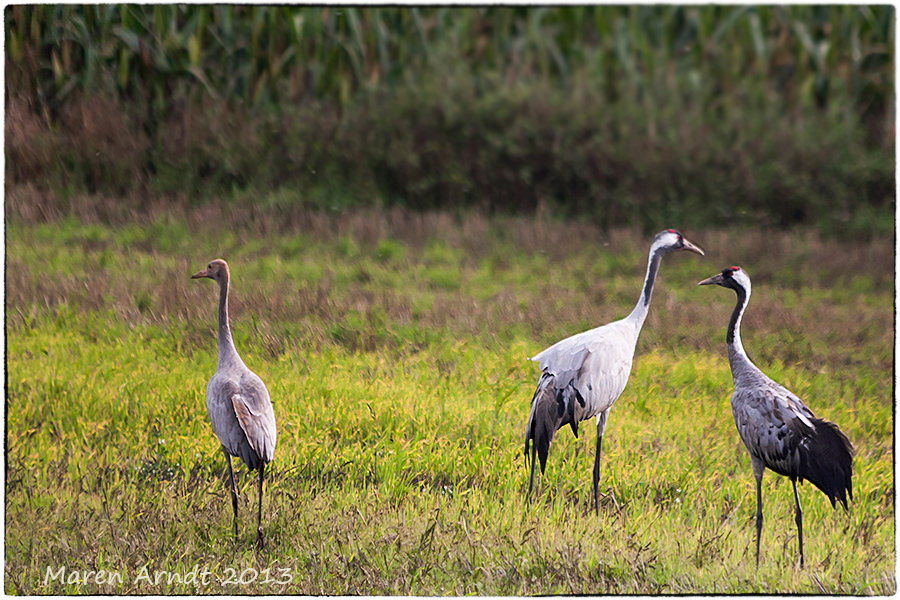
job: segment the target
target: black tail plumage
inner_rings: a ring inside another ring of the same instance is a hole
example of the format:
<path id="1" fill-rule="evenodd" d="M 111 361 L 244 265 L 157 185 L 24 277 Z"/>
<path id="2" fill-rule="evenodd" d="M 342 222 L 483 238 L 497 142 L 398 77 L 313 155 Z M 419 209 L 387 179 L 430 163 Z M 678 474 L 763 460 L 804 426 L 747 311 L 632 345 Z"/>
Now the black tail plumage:
<path id="1" fill-rule="evenodd" d="M 828 496 L 834 509 L 838 500 L 847 509 L 847 499 L 852 500 L 852 462 L 854 451 L 851 443 L 836 425 L 823 419 L 813 418 L 816 435 L 810 437 L 808 442 L 800 446 L 800 480 L 806 479 Z"/>
<path id="2" fill-rule="evenodd" d="M 578 424 L 583 418 L 586 403 L 572 383 L 562 389 L 557 388 L 558 381 L 555 375 L 544 373 L 539 381 L 532 404 L 532 409 L 527 426 L 525 438 L 525 450 L 526 462 L 529 457 L 529 445 L 532 441 L 534 445 L 531 458 L 533 462 L 535 450 L 539 460 L 542 474 L 544 473 L 551 441 L 558 430 L 566 425 L 570 425 L 575 436 L 578 437 Z M 534 469 L 532 464 L 532 479 Z"/>
<path id="3" fill-rule="evenodd" d="M 555 433 L 560 428 L 562 417 L 557 399 L 557 392 L 552 383 L 552 377 L 546 377 L 540 382 L 533 401 L 532 415 L 529 421 L 529 428 L 526 433 L 525 444 L 525 452 L 526 460 L 529 456 L 529 443 L 533 442 L 539 460 L 542 474 L 544 473 L 550 444 Z"/>

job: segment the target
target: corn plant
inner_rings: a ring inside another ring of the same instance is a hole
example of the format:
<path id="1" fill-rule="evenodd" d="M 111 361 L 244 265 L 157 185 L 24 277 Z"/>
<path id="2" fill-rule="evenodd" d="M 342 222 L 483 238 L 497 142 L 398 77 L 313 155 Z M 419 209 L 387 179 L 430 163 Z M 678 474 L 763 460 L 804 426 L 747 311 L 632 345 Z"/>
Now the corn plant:
<path id="1" fill-rule="evenodd" d="M 609 100 L 635 102 L 647 111 L 678 110 L 687 103 L 703 103 L 709 110 L 720 110 L 731 95 L 758 103 L 781 102 L 790 108 L 834 106 L 884 118 L 891 110 L 894 12 L 891 6 L 633 6 L 420 8 L 294 7 L 215 5 L 120 5 L 88 6 L 20 5 L 7 8 L 7 89 L 47 103 L 63 103 L 72 91 L 102 92 L 140 101 L 145 110 L 164 110 L 172 96 L 215 99 L 268 107 L 312 97 L 333 98 L 344 104 L 361 89 L 413 84 L 434 70 L 450 74 L 456 68 L 501 75 L 507 82 L 536 77 L 566 85 L 589 85 L 606 90 Z"/>

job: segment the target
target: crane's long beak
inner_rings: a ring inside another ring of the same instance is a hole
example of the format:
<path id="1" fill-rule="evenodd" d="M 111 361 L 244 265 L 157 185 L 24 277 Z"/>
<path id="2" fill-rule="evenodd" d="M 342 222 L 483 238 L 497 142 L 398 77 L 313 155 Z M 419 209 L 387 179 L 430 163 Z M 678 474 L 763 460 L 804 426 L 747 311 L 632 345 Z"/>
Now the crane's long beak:
<path id="1" fill-rule="evenodd" d="M 709 278 L 702 281 L 697 284 L 698 286 L 703 285 L 714 285 L 712 284 L 721 285 L 723 280 L 721 273 Z"/>
<path id="2" fill-rule="evenodd" d="M 706 255 L 701 248 L 690 242 L 684 238 L 682 240 L 684 245 L 680 250 L 687 251 L 691 251 L 697 253 L 702 256 Z"/>
<path id="3" fill-rule="evenodd" d="M 195 279 L 209 277 L 208 270 L 209 269 L 205 269 L 203 270 L 198 272 L 191 276 L 191 279 Z"/>

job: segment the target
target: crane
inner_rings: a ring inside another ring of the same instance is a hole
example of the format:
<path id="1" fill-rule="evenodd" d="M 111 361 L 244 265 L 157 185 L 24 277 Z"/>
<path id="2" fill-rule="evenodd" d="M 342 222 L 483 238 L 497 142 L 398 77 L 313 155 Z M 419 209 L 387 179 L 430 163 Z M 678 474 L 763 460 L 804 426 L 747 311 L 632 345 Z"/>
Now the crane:
<path id="1" fill-rule="evenodd" d="M 761 483 L 765 468 L 791 479 L 795 501 L 795 520 L 798 532 L 800 567 L 804 565 L 802 518 L 797 482 L 806 479 L 827 495 L 834 509 L 838 500 L 847 511 L 847 499 L 852 500 L 852 465 L 853 449 L 849 440 L 835 424 L 817 417 L 796 395 L 767 376 L 750 361 L 741 343 L 740 324 L 751 293 L 751 281 L 745 270 L 733 265 L 718 274 L 702 281 L 697 285 L 717 285 L 735 290 L 738 300 L 731 316 L 726 336 L 727 352 L 733 378 L 734 390 L 731 400 L 732 412 L 739 435 L 750 456 L 757 492 L 756 537 L 756 565 L 759 565 L 760 541 L 763 520 Z"/>
<path id="2" fill-rule="evenodd" d="M 234 518 L 233 522 L 235 539 L 238 535 L 238 502 L 231 456 L 239 457 L 251 471 L 258 470 L 259 501 L 258 508 L 257 545 L 261 548 L 264 544 L 261 522 L 264 472 L 266 464 L 272 461 L 276 444 L 276 426 L 273 408 L 264 382 L 244 364 L 234 345 L 229 323 L 228 304 L 230 273 L 227 263 L 221 259 L 215 259 L 203 270 L 192 275 L 190 279 L 209 278 L 218 282 L 220 288 L 218 314 L 218 361 L 216 371 L 208 383 L 206 395 L 207 410 L 214 432 L 221 444 L 228 468 Z"/>
<path id="3" fill-rule="evenodd" d="M 676 251 L 689 251 L 704 255 L 703 250 L 683 237 L 681 233 L 673 229 L 668 229 L 656 235 L 650 246 L 647 270 L 640 297 L 628 317 L 563 339 L 530 359 L 539 362 L 541 373 L 532 402 L 525 433 L 525 455 L 527 463 L 531 444 L 531 466 L 527 499 L 531 496 L 535 472 L 535 454 L 539 458 L 542 474 L 544 473 L 549 447 L 555 432 L 566 425 L 570 425 L 574 435 L 578 437 L 578 423 L 596 416 L 596 450 L 593 469 L 593 497 L 595 513 L 599 515 L 598 482 L 602 439 L 611 407 L 622 393 L 627 383 L 640 330 L 648 313 L 653 287 L 663 255 Z"/>

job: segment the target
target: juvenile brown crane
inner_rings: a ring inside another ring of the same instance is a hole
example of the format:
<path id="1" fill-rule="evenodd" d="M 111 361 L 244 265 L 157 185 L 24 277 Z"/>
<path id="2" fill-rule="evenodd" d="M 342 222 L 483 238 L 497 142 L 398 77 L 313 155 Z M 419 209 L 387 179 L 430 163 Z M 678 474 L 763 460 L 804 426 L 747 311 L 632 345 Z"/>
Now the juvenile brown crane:
<path id="1" fill-rule="evenodd" d="M 569 424 L 577 438 L 579 422 L 596 417 L 596 450 L 593 471 L 593 497 L 595 513 L 599 513 L 598 487 L 601 444 L 610 409 L 623 391 L 629 378 L 637 340 L 649 308 L 653 286 L 663 256 L 673 251 L 690 251 L 703 255 L 704 251 L 683 237 L 681 233 L 672 228 L 656 234 L 650 248 L 647 269 L 641 293 L 636 306 L 628 316 L 620 320 L 565 338 L 530 359 L 540 363 L 541 375 L 533 398 L 525 434 L 525 457 L 529 459 L 529 446 L 532 441 L 528 499 L 533 488 L 535 469 L 535 454 L 539 459 L 543 475 L 552 437 L 561 428 Z"/>
<path id="2" fill-rule="evenodd" d="M 251 470 L 258 470 L 259 502 L 258 507 L 257 546 L 262 547 L 264 543 L 261 521 L 264 473 L 266 464 L 273 459 L 277 433 L 274 413 L 266 386 L 259 377 L 244 365 L 234 345 L 229 323 L 228 302 L 230 275 L 228 265 L 224 260 L 215 259 L 205 269 L 191 276 L 191 279 L 208 278 L 215 280 L 220 287 L 218 315 L 218 361 L 216 371 L 207 386 L 206 399 L 208 414 L 214 431 L 221 444 L 228 468 L 234 518 L 233 522 L 235 537 L 238 537 L 238 502 L 231 456 L 238 456 Z"/>
<path id="3" fill-rule="evenodd" d="M 714 276 L 702 281 L 697 285 L 717 285 L 735 290 L 737 303 L 731 317 L 726 335 L 727 351 L 735 388 L 731 400 L 733 416 L 740 438 L 749 452 L 757 489 L 756 542 L 756 566 L 759 564 L 760 540 L 763 520 L 761 483 L 764 470 L 768 468 L 778 474 L 789 478 L 792 482 L 795 502 L 795 520 L 798 532 L 800 567 L 804 565 L 802 513 L 796 481 L 808 480 L 828 496 L 833 508 L 838 500 L 846 510 L 848 497 L 852 501 L 852 466 L 853 448 L 848 439 L 835 424 L 815 416 L 796 395 L 768 377 L 750 361 L 741 343 L 740 324 L 751 293 L 750 277 L 741 267 L 733 266 Z"/>

